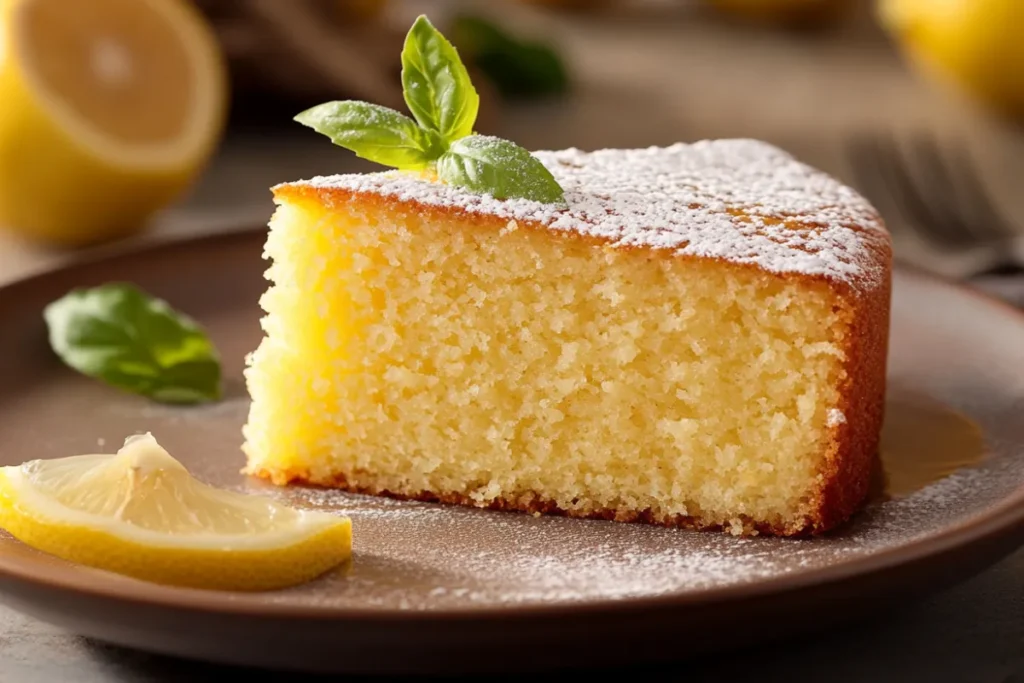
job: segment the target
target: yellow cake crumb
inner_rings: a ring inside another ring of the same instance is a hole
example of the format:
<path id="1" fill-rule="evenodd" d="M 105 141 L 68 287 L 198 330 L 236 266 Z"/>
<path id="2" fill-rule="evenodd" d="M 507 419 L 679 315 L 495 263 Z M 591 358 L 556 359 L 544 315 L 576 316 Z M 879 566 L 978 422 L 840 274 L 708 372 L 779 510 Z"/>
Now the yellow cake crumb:
<path id="1" fill-rule="evenodd" d="M 878 358 L 872 357 L 864 387 L 849 372 L 878 346 L 876 335 L 863 336 L 865 320 L 850 289 L 825 278 L 790 277 L 714 258 L 677 258 L 645 248 L 605 248 L 590 239 L 444 209 L 431 210 L 366 194 L 331 195 L 324 190 L 281 189 L 266 248 L 273 285 L 262 299 L 266 337 L 246 372 L 253 405 L 244 432 L 249 471 L 281 484 L 302 481 L 354 490 L 504 508 L 729 529 L 737 533 L 791 533 L 828 527 L 851 511 L 824 512 L 835 476 L 851 476 L 850 486 L 862 488 L 869 456 L 841 454 L 843 438 L 852 438 L 842 412 L 863 412 L 870 421 L 881 400 Z"/>

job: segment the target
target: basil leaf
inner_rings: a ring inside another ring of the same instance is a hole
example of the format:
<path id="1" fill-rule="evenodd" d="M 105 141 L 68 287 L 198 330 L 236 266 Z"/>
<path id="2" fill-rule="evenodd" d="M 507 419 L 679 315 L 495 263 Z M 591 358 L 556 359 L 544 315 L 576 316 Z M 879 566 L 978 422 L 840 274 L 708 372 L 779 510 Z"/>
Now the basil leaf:
<path id="1" fill-rule="evenodd" d="M 565 65 L 557 52 L 550 46 L 537 42 L 522 40 L 507 32 L 497 24 L 479 16 L 463 15 L 456 18 L 453 25 L 453 41 L 463 55 L 494 83 L 500 94 L 508 98 L 528 98 L 562 94 L 569 88 L 569 77 Z"/>
<path id="2" fill-rule="evenodd" d="M 475 124 L 479 108 L 479 96 L 472 84 L 468 73 L 455 48 L 430 22 L 425 16 L 421 15 L 407 34 L 402 54 L 402 80 L 405 100 L 411 112 L 422 127 L 436 131 L 448 142 L 470 135 Z"/>
<path id="3" fill-rule="evenodd" d="M 113 283 L 89 289 L 77 289 L 48 305 L 44 311 L 51 347 L 67 365 L 83 374 L 124 390 L 144 395 L 160 402 L 186 404 L 217 400 L 221 394 L 221 370 L 217 350 L 197 323 L 172 309 L 166 302 L 151 297 L 134 286 L 126 283 Z"/>
<path id="4" fill-rule="evenodd" d="M 334 101 L 315 106 L 297 115 L 295 120 L 330 138 L 334 143 L 356 153 L 359 157 L 388 166 L 405 170 L 421 170 L 443 153 L 443 144 L 436 133 L 422 129 L 411 119 L 394 110 L 382 106 L 360 101 Z"/>
<path id="5" fill-rule="evenodd" d="M 478 192 L 485 192 L 499 199 L 519 198 L 548 203 L 565 203 L 563 190 L 545 166 L 527 150 L 507 140 L 489 136 L 477 135 L 463 138 L 453 143 L 447 152 L 437 161 L 437 172 L 439 177 L 446 182 Z"/>

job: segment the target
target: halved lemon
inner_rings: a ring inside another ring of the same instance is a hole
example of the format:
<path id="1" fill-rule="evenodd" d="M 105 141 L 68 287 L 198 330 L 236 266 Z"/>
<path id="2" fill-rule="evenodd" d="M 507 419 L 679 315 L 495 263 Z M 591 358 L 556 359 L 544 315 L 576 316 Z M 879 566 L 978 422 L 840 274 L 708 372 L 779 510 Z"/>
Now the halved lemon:
<path id="1" fill-rule="evenodd" d="M 0 0 L 0 226 L 39 240 L 68 246 L 92 243 L 124 235 L 141 227 L 149 216 L 176 198 L 193 180 L 214 149 L 224 126 L 227 92 L 224 60 L 216 39 L 203 17 L 185 0 Z"/>
<path id="2" fill-rule="evenodd" d="M 351 555 L 351 521 L 328 513 L 292 509 L 266 498 L 221 490 L 198 481 L 148 434 L 130 437 L 116 454 L 88 455 L 28 462 L 20 466 L 0 468 L 0 526 L 27 545 L 70 561 L 158 583 L 198 588 L 246 591 L 278 589 L 308 581 L 343 563 Z"/>

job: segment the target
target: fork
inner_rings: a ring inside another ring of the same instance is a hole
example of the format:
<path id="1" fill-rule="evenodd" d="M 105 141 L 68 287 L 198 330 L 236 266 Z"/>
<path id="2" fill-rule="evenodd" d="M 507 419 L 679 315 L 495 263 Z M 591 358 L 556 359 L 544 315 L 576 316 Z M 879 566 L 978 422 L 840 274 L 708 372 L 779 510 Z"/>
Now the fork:
<path id="1" fill-rule="evenodd" d="M 968 254 L 971 258 L 966 277 L 1024 274 L 1024 257 L 1019 253 L 1022 231 L 1001 213 L 975 171 L 971 156 L 964 145 L 944 145 L 929 134 L 912 135 L 903 146 L 895 138 L 875 133 L 862 133 L 850 137 L 846 150 L 857 188 L 883 212 L 894 235 L 905 229 L 943 255 Z"/>

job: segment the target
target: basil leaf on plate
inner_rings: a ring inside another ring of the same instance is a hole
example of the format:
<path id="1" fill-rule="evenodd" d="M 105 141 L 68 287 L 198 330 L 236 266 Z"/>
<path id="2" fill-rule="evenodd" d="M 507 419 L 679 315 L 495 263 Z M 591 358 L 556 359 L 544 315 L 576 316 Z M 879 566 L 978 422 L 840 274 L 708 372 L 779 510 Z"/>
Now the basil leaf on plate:
<path id="1" fill-rule="evenodd" d="M 133 285 L 125 283 L 112 283 L 88 289 L 76 289 L 46 307 L 44 314 L 52 349 L 71 368 L 115 387 L 142 395 L 164 403 L 191 404 L 217 400 L 221 394 L 221 368 L 217 351 L 201 327 L 193 320 L 171 308 L 166 302 L 152 297 Z"/>
<path id="2" fill-rule="evenodd" d="M 426 17 L 421 15 L 417 19 L 407 35 L 401 56 L 403 90 L 406 103 L 421 126 L 438 132 L 446 142 L 451 142 L 471 134 L 479 111 L 479 96 L 472 83 L 467 70 L 454 47 L 431 23 Z"/>
<path id="3" fill-rule="evenodd" d="M 548 203 L 564 203 L 563 190 L 545 166 L 527 150 L 507 140 L 489 136 L 476 135 L 463 138 L 453 143 L 449 149 L 437 162 L 437 171 L 439 178 L 451 184 L 466 188 L 472 191 L 488 193 L 498 199 L 519 198 Z"/>
<path id="4" fill-rule="evenodd" d="M 422 170 L 443 152 L 443 145 L 437 132 L 421 128 L 410 118 L 390 108 L 361 101 L 335 101 L 320 104 L 297 115 L 295 120 L 330 138 L 335 144 L 354 152 L 359 157 L 384 165 L 404 170 Z"/>

